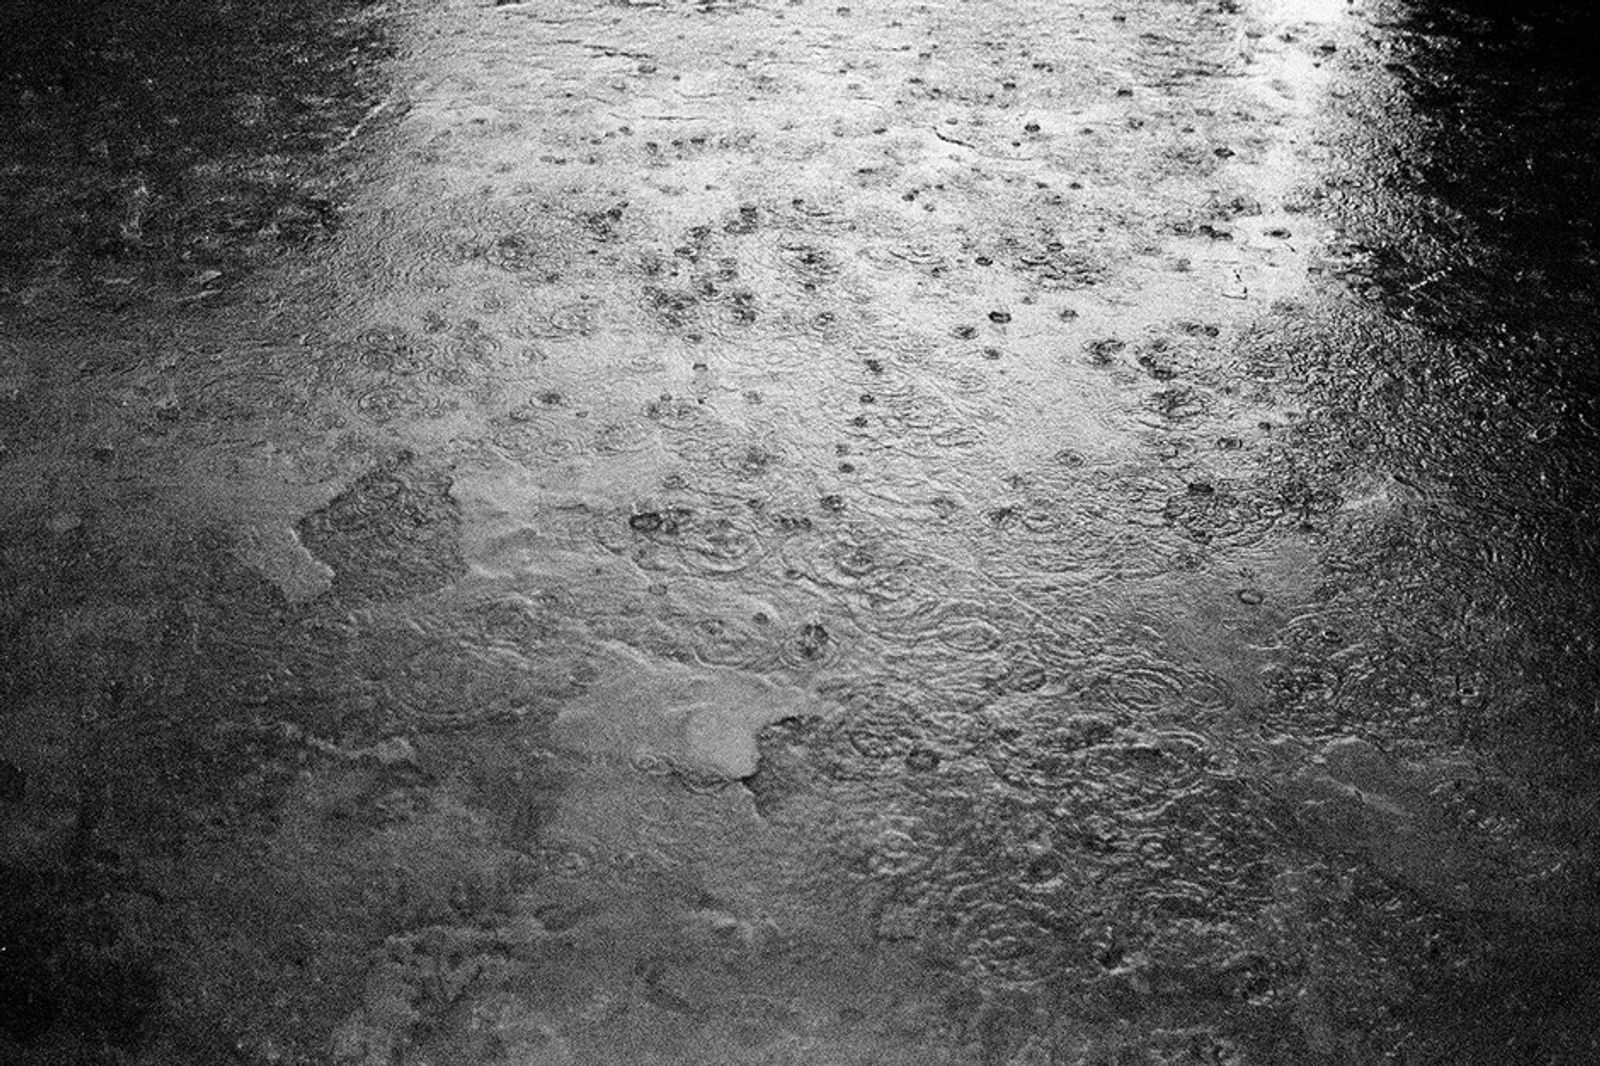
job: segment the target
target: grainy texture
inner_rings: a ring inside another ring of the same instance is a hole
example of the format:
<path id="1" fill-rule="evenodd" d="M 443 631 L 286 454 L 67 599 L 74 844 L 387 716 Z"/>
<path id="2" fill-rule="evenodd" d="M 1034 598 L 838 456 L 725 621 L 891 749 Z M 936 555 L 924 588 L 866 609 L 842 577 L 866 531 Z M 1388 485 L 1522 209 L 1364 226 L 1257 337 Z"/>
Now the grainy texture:
<path id="1" fill-rule="evenodd" d="M 1366 0 L 784 3 L 564 0 L 391 5 L 132 1 L 5 17 L 0 243 L 0 1059 L 24 1063 L 720 1063 L 1581 1064 L 1600 1060 L 1596 1031 L 1595 474 L 1595 76 L 1577 47 L 1594 18 L 1575 9 Z"/>

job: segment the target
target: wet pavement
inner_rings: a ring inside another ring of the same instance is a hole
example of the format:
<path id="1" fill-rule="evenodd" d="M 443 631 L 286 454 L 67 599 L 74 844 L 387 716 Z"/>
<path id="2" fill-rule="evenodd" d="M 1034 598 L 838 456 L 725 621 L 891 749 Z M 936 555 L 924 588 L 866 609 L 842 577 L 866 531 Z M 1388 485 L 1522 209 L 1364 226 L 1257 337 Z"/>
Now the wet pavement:
<path id="1" fill-rule="evenodd" d="M 399 4 L 132 3 L 5 14 L 0 234 L 0 704 L 0 1059 L 28 1063 L 1587 1063 L 1600 1060 L 1596 563 L 1596 206 L 1600 100 L 1582 6 L 1310 0 L 816 4 L 665 0 Z"/>

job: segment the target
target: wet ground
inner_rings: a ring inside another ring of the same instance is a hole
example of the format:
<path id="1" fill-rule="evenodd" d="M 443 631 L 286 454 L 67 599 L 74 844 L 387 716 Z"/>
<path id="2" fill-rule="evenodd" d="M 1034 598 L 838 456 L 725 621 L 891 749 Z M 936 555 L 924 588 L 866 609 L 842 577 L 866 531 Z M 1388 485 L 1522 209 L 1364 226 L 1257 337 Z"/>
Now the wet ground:
<path id="1" fill-rule="evenodd" d="M 1307 0 L 824 4 L 661 1 L 129 3 L 6 8 L 0 110 L 0 593 L 0 1059 L 25 1063 L 1431 1063 L 1597 1062 L 1600 937 L 1595 340 L 1600 99 L 1583 5 Z"/>

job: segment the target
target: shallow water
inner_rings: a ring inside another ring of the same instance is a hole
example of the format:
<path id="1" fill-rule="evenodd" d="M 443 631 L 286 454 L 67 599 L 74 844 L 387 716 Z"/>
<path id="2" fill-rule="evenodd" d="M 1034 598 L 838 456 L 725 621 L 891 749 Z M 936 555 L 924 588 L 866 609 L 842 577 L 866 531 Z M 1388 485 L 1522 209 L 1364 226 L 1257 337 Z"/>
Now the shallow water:
<path id="1" fill-rule="evenodd" d="M 22 1062 L 1585 1063 L 1595 1058 L 1596 855 L 1593 434 L 1595 84 L 1575 41 L 1594 26 L 1583 12 L 1381 2 L 784 5 L 706 2 L 235 7 L 196 1 L 187 7 L 88 9 L 52 39 L 28 22 L 12 48 L 0 358 L 5 748 L 0 753 L 0 992 L 14 1003 L 0 1049 Z"/>

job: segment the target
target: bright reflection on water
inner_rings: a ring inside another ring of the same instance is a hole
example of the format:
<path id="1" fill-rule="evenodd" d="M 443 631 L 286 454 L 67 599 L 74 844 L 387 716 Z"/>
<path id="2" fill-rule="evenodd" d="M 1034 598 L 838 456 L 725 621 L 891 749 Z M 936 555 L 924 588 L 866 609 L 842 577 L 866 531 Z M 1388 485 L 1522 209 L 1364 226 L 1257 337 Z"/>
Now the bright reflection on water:
<path id="1" fill-rule="evenodd" d="M 1259 11 L 1264 18 L 1287 23 L 1308 23 L 1329 24 L 1334 23 L 1348 16 L 1352 5 L 1351 0 L 1252 0 L 1252 8 Z"/>

